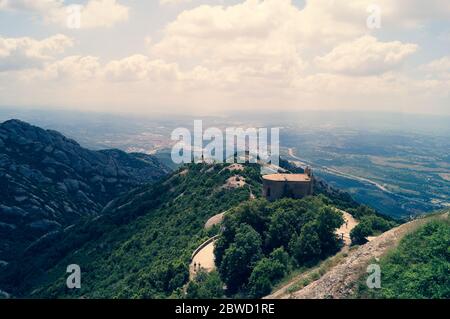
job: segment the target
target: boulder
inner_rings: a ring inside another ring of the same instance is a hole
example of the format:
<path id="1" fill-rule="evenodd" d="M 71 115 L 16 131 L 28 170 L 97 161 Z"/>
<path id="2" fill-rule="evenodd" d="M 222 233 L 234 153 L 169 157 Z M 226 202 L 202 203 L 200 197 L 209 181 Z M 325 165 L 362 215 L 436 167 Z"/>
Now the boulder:
<path id="1" fill-rule="evenodd" d="M 29 214 L 22 209 L 18 207 L 12 206 L 14 207 L 5 206 L 7 205 L 0 204 L 0 215 L 3 214 L 7 216 L 18 217 L 23 217 L 28 215 Z"/>
<path id="2" fill-rule="evenodd" d="M 16 229 L 16 226 L 15 225 L 6 223 L 0 222 L 0 229 L 1 229 L 14 230 Z"/>
<path id="3" fill-rule="evenodd" d="M 65 164 L 70 164 L 70 161 L 66 154 L 63 151 L 57 150 L 53 153 L 53 155 L 56 159 L 56 160 Z"/>
<path id="4" fill-rule="evenodd" d="M 25 201 L 29 198 L 26 196 L 15 196 L 14 199 L 15 201 L 20 203 Z"/>
<path id="5" fill-rule="evenodd" d="M 68 192 L 68 189 L 65 183 L 60 183 L 62 182 L 58 183 L 57 184 L 57 189 L 58 189 L 64 192 Z"/>
<path id="6" fill-rule="evenodd" d="M 64 185 L 66 186 L 68 190 L 74 192 L 79 190 L 80 186 L 80 182 L 78 180 L 72 179 L 65 179 L 64 181 Z"/>
<path id="7" fill-rule="evenodd" d="M 43 220 L 36 221 L 29 224 L 28 226 L 29 226 L 32 228 L 43 230 L 48 230 L 52 229 L 61 228 L 61 224 L 55 221 L 52 221 L 47 219 L 43 219 Z"/>
<path id="8" fill-rule="evenodd" d="M 46 147 L 45 146 L 44 152 L 48 153 L 52 153 L 54 149 L 53 146 L 49 145 Z"/>

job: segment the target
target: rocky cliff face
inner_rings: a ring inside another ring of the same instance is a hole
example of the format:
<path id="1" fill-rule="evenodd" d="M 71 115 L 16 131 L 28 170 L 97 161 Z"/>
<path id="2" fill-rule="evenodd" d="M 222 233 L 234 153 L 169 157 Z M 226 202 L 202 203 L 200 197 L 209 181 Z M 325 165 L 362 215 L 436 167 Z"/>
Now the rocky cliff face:
<path id="1" fill-rule="evenodd" d="M 141 184 L 152 182 L 167 173 L 168 169 L 153 157 L 143 154 L 130 154 L 117 150 L 91 151 L 83 148 L 76 142 L 57 132 L 42 129 L 17 120 L 11 120 L 0 124 L 0 261 L 7 262 L 22 252 L 57 233 L 82 217 L 99 214 L 107 203 L 119 195 Z"/>

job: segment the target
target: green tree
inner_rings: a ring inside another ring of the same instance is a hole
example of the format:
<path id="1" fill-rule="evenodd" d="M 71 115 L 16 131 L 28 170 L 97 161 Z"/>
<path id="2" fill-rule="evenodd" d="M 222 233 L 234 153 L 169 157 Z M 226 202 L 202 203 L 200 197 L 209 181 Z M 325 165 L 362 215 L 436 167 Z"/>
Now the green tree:
<path id="1" fill-rule="evenodd" d="M 250 296 L 254 298 L 260 298 L 267 295 L 271 293 L 273 285 L 268 277 L 269 276 L 257 274 L 259 275 L 252 276 L 250 279 L 249 288 L 250 286 Z"/>
<path id="2" fill-rule="evenodd" d="M 261 237 L 251 226 L 244 224 L 239 227 L 236 233 L 235 242 L 228 247 L 225 251 L 221 265 L 219 267 L 219 271 L 223 280 L 227 286 L 228 291 L 231 293 L 237 292 L 247 281 L 255 264 L 262 256 L 261 244 L 262 242 Z"/>
<path id="3" fill-rule="evenodd" d="M 325 256 L 332 254 L 338 251 L 340 247 L 340 242 L 338 238 L 335 233 L 335 230 L 341 226 L 344 222 L 342 213 L 330 207 L 326 206 L 321 208 L 317 219 L 318 226 L 317 230 L 321 245 L 322 255 Z"/>
<path id="4" fill-rule="evenodd" d="M 375 215 L 363 215 L 360 220 L 359 224 L 354 228 L 350 234 L 353 244 L 363 244 L 367 242 L 367 237 L 374 235 L 377 233 L 381 233 L 385 232 L 395 226 L 396 224 L 395 222 L 387 220 L 379 216 Z"/>
<path id="5" fill-rule="evenodd" d="M 289 265 L 290 259 L 289 254 L 285 251 L 283 247 L 281 247 L 276 249 L 270 254 L 270 258 L 279 262 L 287 268 Z"/>
<path id="6" fill-rule="evenodd" d="M 296 233 L 299 226 L 296 216 L 296 212 L 291 210 L 287 210 L 277 209 L 273 214 L 269 226 L 266 247 L 273 248 L 282 246 L 286 248 L 288 247 L 288 244 L 291 239 Z"/>
<path id="7" fill-rule="evenodd" d="M 259 298 L 264 296 L 270 293 L 273 285 L 276 281 L 282 278 L 285 274 L 287 269 L 285 265 L 278 260 L 270 258 L 263 258 L 258 262 L 253 270 L 249 280 L 249 285 L 250 295 L 255 298 Z"/>
<path id="8" fill-rule="evenodd" d="M 318 232 L 318 228 L 317 224 L 313 222 L 310 222 L 303 226 L 301 230 L 300 235 L 293 238 L 289 246 L 291 254 L 296 260 L 299 264 L 303 264 L 312 262 L 317 261 L 322 252 L 321 247 L 321 243 L 320 238 Z"/>
<path id="9" fill-rule="evenodd" d="M 357 219 L 360 219 L 365 216 L 373 215 L 376 213 L 373 209 L 369 207 L 364 205 L 360 205 L 355 209 L 350 209 L 349 212 L 350 213 Z"/>
<path id="10" fill-rule="evenodd" d="M 370 223 L 371 227 L 374 232 L 384 232 L 395 226 L 395 223 L 389 221 L 385 219 L 375 215 L 369 215 L 371 216 L 366 216 L 361 219 L 363 221 L 367 221 L 365 222 Z"/>
<path id="11" fill-rule="evenodd" d="M 372 225 L 368 222 L 361 222 L 355 227 L 354 227 L 350 233 L 351 240 L 353 245 L 359 245 L 364 244 L 368 241 L 367 237 L 373 234 Z"/>
<path id="12" fill-rule="evenodd" d="M 200 271 L 196 276 L 194 280 L 189 283 L 186 290 L 186 298 L 191 299 L 218 299 L 223 298 L 224 294 L 224 290 L 223 289 L 224 285 L 220 278 L 219 274 L 215 271 L 210 273 L 204 271 Z"/>

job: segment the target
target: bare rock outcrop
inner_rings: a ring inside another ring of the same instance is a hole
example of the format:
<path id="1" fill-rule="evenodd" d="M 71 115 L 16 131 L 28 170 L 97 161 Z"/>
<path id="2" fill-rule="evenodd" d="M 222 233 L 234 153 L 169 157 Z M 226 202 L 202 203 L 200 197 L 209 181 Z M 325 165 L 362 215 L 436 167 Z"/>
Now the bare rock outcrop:
<path id="1" fill-rule="evenodd" d="M 155 158 L 146 154 L 128 153 L 118 150 L 92 151 L 84 148 L 74 141 L 57 132 L 40 128 L 18 120 L 11 120 L 0 124 L 0 225 L 3 235 L 0 245 L 0 260 L 12 261 L 26 246 L 50 232 L 67 226 L 75 222 L 81 217 L 95 216 L 101 213 L 103 207 L 114 198 L 139 186 L 153 181 L 165 175 L 169 170 Z"/>

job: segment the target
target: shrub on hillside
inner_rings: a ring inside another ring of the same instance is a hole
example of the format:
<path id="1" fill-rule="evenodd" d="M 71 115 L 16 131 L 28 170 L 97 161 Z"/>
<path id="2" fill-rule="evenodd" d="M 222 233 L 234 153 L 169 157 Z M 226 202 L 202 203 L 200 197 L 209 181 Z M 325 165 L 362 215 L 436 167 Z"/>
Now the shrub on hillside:
<path id="1" fill-rule="evenodd" d="M 343 222 L 342 214 L 327 205 L 327 200 L 323 195 L 300 200 L 288 199 L 282 199 L 271 203 L 263 199 L 247 202 L 237 207 L 225 217 L 221 234 L 215 248 L 215 261 L 222 279 L 227 285 L 227 294 L 232 295 L 239 293 L 244 296 L 259 297 L 269 292 L 273 285 L 285 275 L 290 267 L 307 264 L 312 264 L 338 251 L 342 243 L 335 234 L 335 229 L 339 227 Z"/>
<path id="2" fill-rule="evenodd" d="M 196 276 L 193 281 L 189 282 L 186 291 L 186 299 L 218 299 L 223 298 L 224 294 L 224 290 L 223 289 L 224 285 L 220 278 L 219 274 L 215 271 L 208 273 L 204 271 L 200 271 Z"/>
<path id="3" fill-rule="evenodd" d="M 379 216 L 375 215 L 363 215 L 360 219 L 359 224 L 351 231 L 350 235 L 352 242 L 352 244 L 357 245 L 365 244 L 368 240 L 367 241 L 367 237 L 379 234 L 385 232 L 395 226 L 397 226 L 395 222 L 387 220 Z"/>

